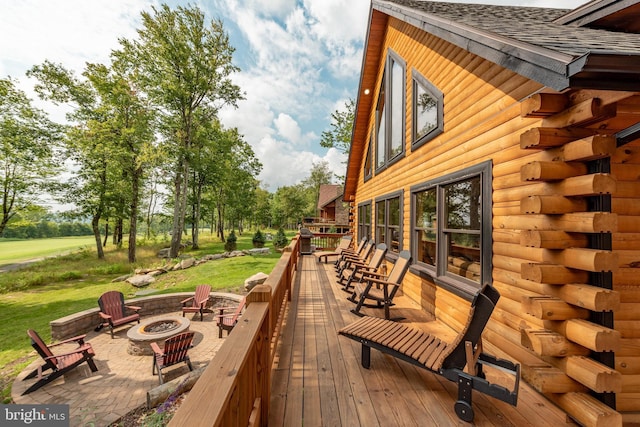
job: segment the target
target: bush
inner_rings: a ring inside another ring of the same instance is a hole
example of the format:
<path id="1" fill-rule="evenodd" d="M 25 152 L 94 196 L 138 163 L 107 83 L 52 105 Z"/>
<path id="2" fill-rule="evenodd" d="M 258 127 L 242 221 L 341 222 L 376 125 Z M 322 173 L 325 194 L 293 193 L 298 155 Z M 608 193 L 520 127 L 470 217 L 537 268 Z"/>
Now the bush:
<path id="1" fill-rule="evenodd" d="M 281 227 L 280 227 L 274 239 L 273 243 L 276 248 L 281 249 L 279 248 L 284 248 L 288 243 L 288 239 L 287 239 L 283 228 Z"/>
<path id="2" fill-rule="evenodd" d="M 252 239 L 253 246 L 256 248 L 260 248 L 264 247 L 266 240 L 266 236 L 258 229 L 254 235 Z"/>
<path id="3" fill-rule="evenodd" d="M 237 249 L 237 237 L 235 233 L 233 229 L 227 238 L 224 246 L 225 250 L 229 252 L 234 251 Z"/>

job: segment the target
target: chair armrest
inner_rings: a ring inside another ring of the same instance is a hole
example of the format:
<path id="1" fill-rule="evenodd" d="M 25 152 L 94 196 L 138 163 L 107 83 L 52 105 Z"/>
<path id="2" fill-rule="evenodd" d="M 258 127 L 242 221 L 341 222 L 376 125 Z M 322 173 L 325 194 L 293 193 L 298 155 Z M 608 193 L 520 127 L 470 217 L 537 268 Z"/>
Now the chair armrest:
<path id="1" fill-rule="evenodd" d="M 362 273 L 369 278 L 386 278 L 387 276 L 386 274 L 380 273 L 376 271 L 371 270 L 369 271 L 363 271 Z"/>
<path id="2" fill-rule="evenodd" d="M 140 311 L 142 307 L 136 306 L 125 305 L 125 307 L 130 309 L 136 312 Z"/>
<path id="3" fill-rule="evenodd" d="M 229 314 L 224 314 L 214 315 L 214 318 L 223 318 L 234 317 L 235 315 L 235 313 L 227 313 Z"/>
<path id="4" fill-rule="evenodd" d="M 49 345 L 48 346 L 49 348 L 72 342 L 76 342 L 81 346 L 85 344 L 84 341 L 85 336 L 86 338 L 86 334 L 82 334 L 84 335 L 81 335 L 66 339 L 62 341 Z"/>
<path id="5" fill-rule="evenodd" d="M 151 342 L 150 345 L 151 348 L 154 353 L 155 354 L 159 355 L 163 355 L 163 352 L 155 342 Z"/>
<path id="6" fill-rule="evenodd" d="M 204 307 L 209 300 L 210 299 L 208 296 L 207 298 L 202 300 L 198 302 L 198 305 L 200 305 Z"/>
<path id="7" fill-rule="evenodd" d="M 101 312 L 99 312 L 100 317 L 105 320 L 111 320 L 112 318 L 112 316 L 105 314 Z"/>
<path id="8" fill-rule="evenodd" d="M 185 303 L 190 301 L 194 299 L 195 297 L 196 296 L 192 296 L 190 297 L 189 297 L 185 299 L 180 302 L 181 304 L 185 304 Z"/>
<path id="9" fill-rule="evenodd" d="M 86 352 L 84 351 L 92 350 L 92 346 L 89 344 L 84 344 L 83 346 L 79 347 L 72 351 L 66 353 L 58 354 L 44 358 L 44 360 L 47 360 L 69 356 L 79 353 Z"/>

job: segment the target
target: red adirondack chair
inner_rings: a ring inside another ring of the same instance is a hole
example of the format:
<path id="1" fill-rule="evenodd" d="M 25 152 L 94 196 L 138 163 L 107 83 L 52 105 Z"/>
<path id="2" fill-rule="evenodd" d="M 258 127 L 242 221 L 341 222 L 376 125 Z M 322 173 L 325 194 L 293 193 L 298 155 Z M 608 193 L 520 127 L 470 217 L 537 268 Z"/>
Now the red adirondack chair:
<path id="1" fill-rule="evenodd" d="M 26 332 L 31 339 L 31 345 L 43 359 L 45 363 L 26 376 L 23 380 L 30 379 L 37 376 L 39 380 L 22 393 L 22 395 L 30 393 L 50 382 L 86 361 L 93 373 L 98 370 L 93 360 L 94 352 L 91 344 L 83 342 L 86 335 L 77 336 L 60 342 L 50 346 L 47 346 L 35 330 L 30 329 Z M 71 342 L 76 342 L 79 346 L 72 351 L 65 353 L 54 355 L 50 348 Z M 48 375 L 43 376 L 43 371 L 52 370 Z"/>
<path id="2" fill-rule="evenodd" d="M 223 307 L 218 307 L 219 314 L 215 316 L 216 321 L 219 329 L 219 338 L 222 338 L 223 330 L 227 330 L 227 336 L 233 328 L 234 328 L 238 321 L 239 316 L 241 315 L 245 305 L 246 298 L 242 298 L 237 306 Z M 235 309 L 232 313 L 227 312 L 225 315 L 225 311 L 230 311 L 228 310 Z"/>
<path id="3" fill-rule="evenodd" d="M 124 300 L 124 295 L 118 291 L 108 291 L 101 296 L 98 301 L 100 309 L 99 314 L 103 322 L 99 327 L 109 326 L 112 340 L 114 336 L 114 328 L 126 324 L 136 321 L 140 324 L 140 318 L 139 311 L 141 307 L 125 305 Z M 127 310 L 133 311 L 133 314 L 127 314 Z"/>
<path id="4" fill-rule="evenodd" d="M 165 340 L 163 350 L 153 341 L 150 345 L 154 353 L 153 359 L 152 374 L 155 375 L 157 367 L 159 383 L 163 385 L 163 375 L 162 370 L 170 366 L 183 362 L 185 362 L 192 372 L 193 368 L 187 353 L 192 346 L 192 341 L 194 336 L 194 332 L 185 332 L 169 338 Z"/>
<path id="5" fill-rule="evenodd" d="M 186 313 L 195 313 L 199 312 L 201 322 L 203 319 L 203 313 L 207 310 L 206 306 L 210 299 L 211 286 L 207 285 L 198 285 L 196 288 L 195 295 L 186 299 L 182 301 L 181 300 L 183 316 L 184 317 Z M 191 305 L 187 304 L 191 301 Z"/>

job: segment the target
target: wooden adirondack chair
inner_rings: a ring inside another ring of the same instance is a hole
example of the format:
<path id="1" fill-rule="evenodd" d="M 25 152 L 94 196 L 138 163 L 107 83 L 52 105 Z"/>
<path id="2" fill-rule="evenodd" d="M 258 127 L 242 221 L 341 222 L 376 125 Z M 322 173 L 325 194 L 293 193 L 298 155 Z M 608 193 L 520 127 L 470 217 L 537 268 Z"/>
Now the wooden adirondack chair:
<path id="1" fill-rule="evenodd" d="M 125 305 L 124 300 L 124 295 L 118 291 L 109 291 L 101 295 L 98 301 L 100 309 L 99 314 L 103 322 L 98 328 L 109 326 L 112 340 L 114 336 L 114 328 L 126 324 L 136 321 L 140 324 L 140 316 L 138 312 L 141 310 L 141 307 Z M 133 313 L 127 315 L 127 310 L 133 311 Z"/>
<path id="2" fill-rule="evenodd" d="M 377 246 L 368 263 L 356 260 L 350 261 L 350 266 L 341 272 L 338 282 L 343 285 L 342 290 L 350 292 L 352 287 L 352 283 L 361 281 L 367 272 L 377 272 L 385 257 L 387 250 L 386 244 L 382 243 Z"/>
<path id="3" fill-rule="evenodd" d="M 47 346 L 35 330 L 30 329 L 26 332 L 31 339 L 31 345 L 43 359 L 45 363 L 26 376 L 23 380 L 30 379 L 37 376 L 39 380 L 22 393 L 22 395 L 30 393 L 50 382 L 83 363 L 87 362 L 92 372 L 96 372 L 98 369 L 93 360 L 94 352 L 91 344 L 83 342 L 86 335 L 77 336 L 60 342 L 50 346 Z M 65 353 L 54 355 L 50 348 L 73 342 L 77 343 L 78 347 L 72 351 Z M 43 371 L 52 370 L 48 375 L 43 376 Z"/>
<path id="4" fill-rule="evenodd" d="M 203 319 L 203 313 L 207 310 L 206 306 L 210 299 L 211 286 L 207 285 L 198 285 L 196 288 L 195 295 L 186 299 L 182 301 L 181 300 L 183 316 L 184 317 L 186 313 L 195 313 L 199 312 L 201 322 Z M 191 305 L 187 304 L 191 301 Z"/>
<path id="5" fill-rule="evenodd" d="M 235 326 L 237 324 L 239 316 L 241 315 L 245 305 L 246 298 L 242 298 L 237 306 L 223 307 L 218 307 L 219 314 L 215 316 L 216 321 L 219 329 L 219 338 L 222 338 L 223 330 L 227 330 L 227 336 Z M 227 312 L 233 308 L 234 311 L 231 313 Z M 227 313 L 225 315 L 225 310 Z"/>
<path id="6" fill-rule="evenodd" d="M 314 252 L 314 256 L 317 256 L 318 262 L 322 262 L 327 263 L 329 257 L 338 257 L 342 252 L 350 247 L 352 240 L 352 235 L 346 235 L 341 238 L 338 247 L 333 251 L 328 251 Z"/>
<path id="7" fill-rule="evenodd" d="M 152 374 L 155 375 L 157 369 L 158 373 L 159 383 L 162 384 L 164 380 L 162 370 L 168 367 L 182 362 L 186 363 L 190 371 L 194 370 L 187 352 L 192 346 L 194 332 L 185 332 L 169 338 L 165 340 L 163 350 L 153 341 L 150 345 L 154 354 L 153 359 Z"/>
<path id="8" fill-rule="evenodd" d="M 363 272 L 362 282 L 355 285 L 353 295 L 348 299 L 357 304 L 355 309 L 351 310 L 354 314 L 361 316 L 360 310 L 363 306 L 378 308 L 384 308 L 385 315 L 385 319 L 390 320 L 390 314 L 389 309 L 393 304 L 393 299 L 398 290 L 407 271 L 410 265 L 411 259 L 410 252 L 405 250 L 400 253 L 391 271 L 387 277 L 382 274 L 374 272 Z M 376 304 L 366 303 L 367 300 L 373 300 Z"/>

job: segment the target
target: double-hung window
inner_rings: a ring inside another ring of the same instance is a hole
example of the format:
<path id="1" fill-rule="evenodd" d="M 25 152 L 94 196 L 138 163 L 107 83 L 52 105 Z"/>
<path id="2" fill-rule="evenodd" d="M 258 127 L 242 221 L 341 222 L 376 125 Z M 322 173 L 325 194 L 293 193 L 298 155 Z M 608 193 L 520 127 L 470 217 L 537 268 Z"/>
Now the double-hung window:
<path id="1" fill-rule="evenodd" d="M 362 238 L 371 239 L 371 201 L 370 201 L 359 204 L 358 207 L 358 239 L 361 240 Z"/>
<path id="2" fill-rule="evenodd" d="M 376 244 L 385 243 L 390 252 L 398 253 L 402 248 L 402 192 L 397 192 L 384 196 L 376 200 L 375 204 Z"/>
<path id="3" fill-rule="evenodd" d="M 411 221 L 412 233 L 411 240 L 412 254 L 416 262 L 413 269 L 431 276 L 440 285 L 464 297 L 471 297 L 483 284 L 490 283 L 491 277 L 491 162 L 485 162 L 476 166 L 433 180 L 411 187 Z"/>
<path id="4" fill-rule="evenodd" d="M 376 106 L 376 171 L 380 171 L 401 158 L 405 151 L 405 97 L 406 64 L 397 54 L 389 50 Z"/>

